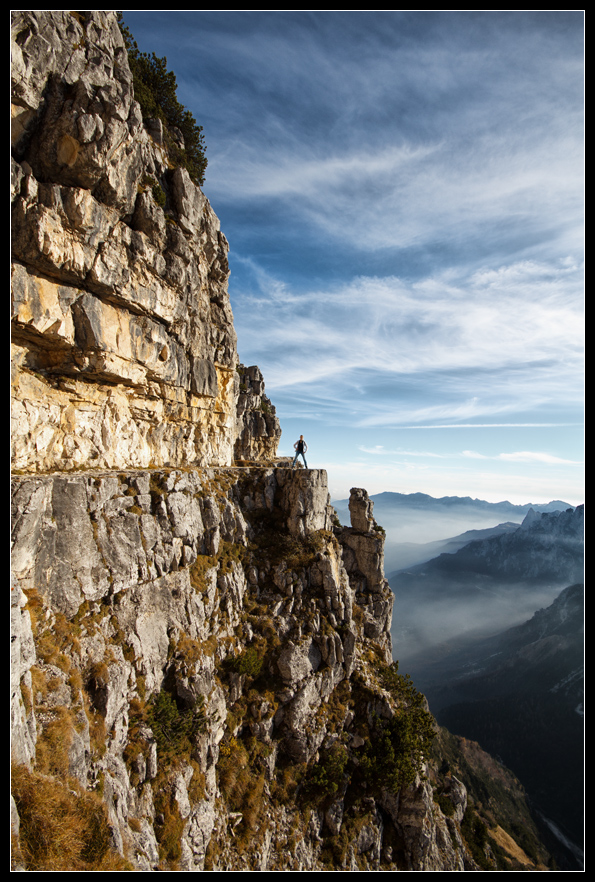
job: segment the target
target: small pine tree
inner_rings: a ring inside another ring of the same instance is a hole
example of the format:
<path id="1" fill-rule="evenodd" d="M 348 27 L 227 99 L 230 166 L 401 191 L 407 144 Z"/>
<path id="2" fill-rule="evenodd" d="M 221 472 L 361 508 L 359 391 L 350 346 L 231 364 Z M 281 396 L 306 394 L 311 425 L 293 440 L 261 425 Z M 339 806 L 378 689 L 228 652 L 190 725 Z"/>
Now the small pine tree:
<path id="1" fill-rule="evenodd" d="M 193 116 L 177 99 L 177 84 L 175 74 L 167 69 L 167 57 L 159 58 L 155 54 L 141 53 L 129 29 L 124 23 L 122 13 L 118 11 L 118 21 L 128 54 L 129 65 L 133 76 L 135 98 L 139 102 L 144 119 L 155 118 L 161 119 L 167 129 L 174 127 L 181 131 L 185 144 L 181 148 L 168 133 L 168 147 L 174 161 L 185 167 L 193 180 L 201 187 L 204 183 L 207 160 L 202 126 L 198 126 Z"/>

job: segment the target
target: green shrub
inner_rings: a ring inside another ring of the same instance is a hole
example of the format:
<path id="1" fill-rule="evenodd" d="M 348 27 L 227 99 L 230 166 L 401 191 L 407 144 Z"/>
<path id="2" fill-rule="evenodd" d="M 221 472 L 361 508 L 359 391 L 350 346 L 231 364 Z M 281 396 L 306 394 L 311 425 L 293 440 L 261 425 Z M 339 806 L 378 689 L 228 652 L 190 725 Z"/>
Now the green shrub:
<path id="1" fill-rule="evenodd" d="M 455 810 L 454 806 L 452 802 L 447 796 L 442 793 L 436 793 L 435 791 L 433 798 L 434 802 L 439 806 L 443 814 L 448 817 L 453 817 Z"/>
<path id="2" fill-rule="evenodd" d="M 172 759 L 190 752 L 192 745 L 192 737 L 196 732 L 203 731 L 206 725 L 206 719 L 203 706 L 204 700 L 199 700 L 194 708 L 179 708 L 175 699 L 170 693 L 163 689 L 149 701 L 147 709 L 147 720 L 154 734 L 157 744 L 158 753 L 161 759 Z"/>
<path id="3" fill-rule="evenodd" d="M 155 183 L 152 188 L 153 195 L 155 200 L 156 204 L 162 208 L 164 208 L 166 203 L 166 195 L 159 183 Z"/>
<path id="4" fill-rule="evenodd" d="M 485 849 L 488 838 L 488 832 L 486 824 L 472 809 L 468 808 L 463 818 L 461 825 L 461 832 L 464 839 L 471 852 L 474 859 L 483 870 L 490 870 L 494 869 L 493 864 L 487 858 Z"/>
<path id="5" fill-rule="evenodd" d="M 185 168 L 197 185 L 203 186 L 207 162 L 202 127 L 197 124 L 193 116 L 177 99 L 177 84 L 175 74 L 167 69 L 167 57 L 159 58 L 154 54 L 141 53 L 129 29 L 125 24 L 121 13 L 118 13 L 118 21 L 128 53 L 129 66 L 133 75 L 135 99 L 139 102 L 144 119 L 153 118 L 161 119 L 167 128 L 174 127 L 180 130 L 184 139 L 184 148 L 180 147 L 172 137 L 170 133 L 166 132 L 167 144 L 172 160 Z"/>
<path id="6" fill-rule="evenodd" d="M 362 765 L 369 777 L 377 784 L 395 790 L 413 783 L 422 766 L 423 760 L 434 736 L 432 716 L 425 711 L 418 709 L 399 710 L 391 720 L 384 722 L 374 734 L 362 760 Z"/>
<path id="7" fill-rule="evenodd" d="M 229 667 L 237 673 L 246 675 L 255 680 L 260 674 L 262 670 L 264 659 L 259 653 L 257 647 L 251 646 L 237 656 L 230 660 Z"/>
<path id="8" fill-rule="evenodd" d="M 371 737 L 362 761 L 362 766 L 372 781 L 381 786 L 388 786 L 394 790 L 412 783 L 421 769 L 424 760 L 427 756 L 436 733 L 434 718 L 427 710 L 424 696 L 416 690 L 409 675 L 398 675 L 398 662 L 387 666 L 381 665 L 378 669 L 379 677 L 383 685 L 391 694 L 398 706 L 393 717 L 387 721 L 376 718 Z"/>
<path id="9" fill-rule="evenodd" d="M 314 765 L 310 773 L 306 791 L 308 796 L 312 796 L 318 799 L 324 799 L 335 794 L 343 780 L 349 757 L 346 749 L 338 740 L 323 754 L 318 763 Z"/>

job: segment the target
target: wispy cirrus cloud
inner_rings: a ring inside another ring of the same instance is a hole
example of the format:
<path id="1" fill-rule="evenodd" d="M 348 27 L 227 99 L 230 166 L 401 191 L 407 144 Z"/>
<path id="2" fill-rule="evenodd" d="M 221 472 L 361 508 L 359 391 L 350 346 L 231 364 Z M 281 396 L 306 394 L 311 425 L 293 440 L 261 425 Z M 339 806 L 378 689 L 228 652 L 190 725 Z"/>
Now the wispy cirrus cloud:
<path id="1" fill-rule="evenodd" d="M 583 336 L 581 270 L 573 264 L 525 261 L 520 264 L 474 272 L 467 276 L 439 275 L 411 283 L 398 278 L 356 278 L 350 284 L 297 292 L 258 269 L 253 274 L 254 289 L 234 305 L 237 326 L 252 338 L 256 360 L 266 371 L 268 387 L 277 394 L 307 388 L 312 400 L 343 401 L 350 411 L 362 405 L 358 424 L 366 426 L 466 422 L 485 423 L 486 418 L 503 417 L 545 406 L 555 399 L 582 400 L 582 342 Z M 266 322 L 267 334 L 258 338 L 256 329 Z"/>
<path id="2" fill-rule="evenodd" d="M 566 459 L 545 452 L 535 451 L 521 451 L 506 453 L 501 453 L 494 456 L 490 456 L 473 451 L 466 450 L 462 452 L 462 455 L 473 459 L 486 459 L 498 460 L 508 462 L 533 463 L 556 465 L 584 465 L 584 461 L 578 461 Z"/>
<path id="3" fill-rule="evenodd" d="M 533 422 L 525 423 L 517 421 L 518 422 L 481 423 L 477 422 L 471 423 L 456 423 L 450 424 L 438 423 L 430 425 L 426 424 L 419 424 L 408 426 L 400 425 L 398 429 L 434 429 L 438 430 L 449 429 L 488 429 L 511 428 L 517 429 L 532 428 L 548 428 L 579 427 L 583 425 L 583 422 L 545 422 L 539 423 Z"/>
<path id="4" fill-rule="evenodd" d="M 547 23 L 502 17 L 495 27 L 479 26 L 468 17 L 446 18 L 415 22 L 409 40 L 403 36 L 401 16 L 333 17 L 321 13 L 308 21 L 288 15 L 251 32 L 249 41 L 238 34 L 229 34 L 229 60 L 238 59 L 243 75 L 213 108 L 226 134 L 210 165 L 212 194 L 217 200 L 283 206 L 289 223 L 293 217 L 358 250 L 399 249 L 472 240 L 476 250 L 484 238 L 492 249 L 521 250 L 537 242 L 573 250 L 581 239 L 583 143 L 582 65 L 563 40 L 555 41 Z M 357 46 L 357 61 L 348 48 Z"/>
<path id="5" fill-rule="evenodd" d="M 565 459 L 546 452 L 536 451 L 521 451 L 500 453 L 495 455 L 489 455 L 471 450 L 453 451 L 446 453 L 438 453 L 426 450 L 392 449 L 387 448 L 383 445 L 377 445 L 370 447 L 359 445 L 358 449 L 365 453 L 376 456 L 407 457 L 438 459 L 453 459 L 464 458 L 480 460 L 491 460 L 507 462 L 534 463 L 556 465 L 584 465 L 583 461 Z M 435 428 L 450 428 L 443 426 L 436 426 Z M 503 426 L 496 424 L 496 428 Z M 485 428 L 490 426 L 481 426 Z"/>
<path id="6" fill-rule="evenodd" d="M 425 457 L 437 459 L 450 458 L 448 454 L 435 453 L 430 451 L 408 450 L 397 449 L 395 450 L 387 449 L 382 445 L 377 445 L 373 447 L 367 447 L 359 444 L 358 449 L 366 453 L 381 456 L 409 456 L 425 458 Z"/>
<path id="7" fill-rule="evenodd" d="M 526 154 L 520 157 L 509 144 L 506 152 L 493 144 L 480 156 L 461 154 L 456 145 L 437 140 L 430 144 L 405 143 L 401 145 L 348 151 L 340 148 L 329 157 L 326 150 L 305 159 L 303 148 L 284 152 L 257 149 L 252 158 L 242 151 L 242 161 L 213 182 L 214 198 L 244 200 L 257 208 L 261 202 L 276 202 L 275 211 L 288 219 L 295 218 L 336 243 L 363 251 L 400 250 L 435 246 L 482 251 L 489 239 L 491 250 L 502 254 L 514 247 L 519 255 L 540 240 L 551 248 L 575 251 L 581 240 L 582 191 L 580 170 L 583 164 L 581 144 L 542 146 L 542 153 L 535 153 L 534 145 L 526 144 Z"/>

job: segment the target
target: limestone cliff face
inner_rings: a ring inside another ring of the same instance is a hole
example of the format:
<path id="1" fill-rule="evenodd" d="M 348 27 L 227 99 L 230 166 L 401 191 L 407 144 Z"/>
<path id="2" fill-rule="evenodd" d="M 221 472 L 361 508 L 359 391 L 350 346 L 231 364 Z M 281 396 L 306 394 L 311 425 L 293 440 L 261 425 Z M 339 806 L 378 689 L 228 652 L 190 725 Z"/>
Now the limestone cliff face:
<path id="1" fill-rule="evenodd" d="M 257 366 L 247 367 L 239 365 L 237 370 L 240 380 L 237 408 L 238 428 L 234 452 L 236 462 L 254 462 L 275 459 L 281 432 L 275 409 L 270 400 L 265 394 L 265 386 L 262 374 Z"/>
<path id="2" fill-rule="evenodd" d="M 352 491 L 350 527 L 340 526 L 330 502 L 325 471 L 274 467 L 280 429 L 258 368 L 239 365 L 227 286 L 227 243 L 208 201 L 182 168 L 171 168 L 159 123 L 142 121 L 114 12 L 20 11 L 13 14 L 13 440 L 11 721 L 12 725 L 14 867 L 49 870 L 279 870 L 364 869 L 462 870 L 478 868 L 461 830 L 468 798 L 461 780 L 428 759 L 435 726 L 423 699 L 392 664 L 390 633 L 393 597 L 383 573 L 383 538 L 365 490 Z"/>
<path id="3" fill-rule="evenodd" d="M 13 758 L 34 770 L 55 745 L 56 731 L 61 724 L 60 750 L 43 771 L 101 792 L 115 848 L 134 869 L 288 869 L 361 868 L 461 869 L 474 866 L 457 828 L 467 802 L 460 783 L 451 791 L 452 817 L 446 817 L 434 800 L 431 784 L 416 771 L 408 787 L 396 789 L 370 775 L 367 793 L 363 770 L 374 766 L 369 744 L 410 706 L 405 691 L 401 697 L 390 686 L 392 594 L 382 574 L 382 535 L 374 531 L 336 526 L 323 471 L 253 468 L 206 469 L 23 477 L 15 480 L 13 520 Z M 175 721 L 161 713 L 166 701 L 174 708 Z M 355 505 L 369 502 L 360 490 Z M 325 853 L 332 839 L 337 855 Z"/>
<path id="4" fill-rule="evenodd" d="M 134 97 L 126 50 L 113 13 L 19 12 L 13 15 L 12 239 L 13 259 L 13 467 L 24 472 L 50 472 L 92 467 L 113 468 L 232 464 L 237 434 L 246 435 L 246 407 L 237 415 L 240 381 L 235 333 L 228 294 L 228 244 L 208 200 L 183 168 L 171 168 L 158 120 L 147 130 Z M 272 413 L 266 423 L 251 420 L 252 428 L 271 436 L 253 442 L 250 459 L 275 456 L 280 429 Z"/>

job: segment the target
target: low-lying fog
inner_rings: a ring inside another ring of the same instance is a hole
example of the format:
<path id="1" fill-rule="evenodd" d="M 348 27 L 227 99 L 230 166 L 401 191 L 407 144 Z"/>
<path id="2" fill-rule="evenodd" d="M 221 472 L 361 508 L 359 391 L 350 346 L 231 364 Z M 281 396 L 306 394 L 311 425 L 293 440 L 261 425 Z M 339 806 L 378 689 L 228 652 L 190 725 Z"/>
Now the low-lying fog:
<path id="1" fill-rule="evenodd" d="M 426 663 L 430 654 L 446 653 L 461 641 L 481 636 L 490 636 L 529 620 L 537 610 L 548 606 L 567 584 L 502 583 L 494 577 L 464 573 L 454 579 L 406 577 L 397 574 L 437 557 L 442 553 L 453 553 L 467 541 L 479 537 L 471 536 L 454 543 L 446 542 L 470 531 L 486 530 L 503 525 L 502 529 L 514 531 L 514 524 L 520 525 L 526 516 L 527 510 L 516 511 L 507 503 L 491 505 L 480 500 L 441 500 L 419 495 L 409 503 L 402 495 L 386 493 L 374 498 L 374 518 L 385 531 L 385 572 L 395 595 L 392 630 L 393 656 L 400 662 L 401 670 L 413 674 L 417 662 Z M 333 502 L 342 524 L 350 525 L 348 501 Z M 562 510 L 566 504 L 560 503 L 555 506 Z"/>
<path id="2" fill-rule="evenodd" d="M 386 512 L 376 517 L 377 522 L 386 530 L 385 553 L 385 571 L 388 575 L 397 570 L 416 565 L 439 555 L 444 549 L 439 543 L 472 530 L 481 530 L 495 527 L 504 522 L 522 524 L 525 514 L 481 513 L 470 515 L 468 511 L 455 511 L 446 515 L 440 512 L 421 512 L 410 509 L 404 509 L 395 514 Z M 437 543 L 433 548 L 430 543 Z"/>
<path id="3" fill-rule="evenodd" d="M 521 523 L 526 514 L 511 512 L 493 512 L 477 510 L 470 511 L 468 507 L 449 507 L 447 512 L 400 506 L 394 511 L 389 511 L 376 502 L 374 510 L 374 516 L 377 522 L 386 531 L 385 552 L 385 572 L 389 577 L 394 571 L 418 564 L 437 556 L 444 550 L 440 545 L 428 548 L 424 547 L 430 543 L 438 543 L 457 536 L 470 530 L 479 530 L 495 527 L 504 522 Z M 342 524 L 350 525 L 350 518 L 346 501 L 334 504 Z"/>
<path id="4" fill-rule="evenodd" d="M 454 509 L 449 511 L 447 515 L 440 512 L 422 511 L 406 508 L 401 509 L 396 513 L 383 512 L 377 507 L 373 513 L 377 521 L 385 530 L 387 535 L 387 544 L 394 545 L 404 543 L 423 544 L 456 536 L 469 530 L 483 529 L 493 527 L 503 522 L 508 521 L 521 524 L 526 514 L 480 512 L 471 514 L 467 511 Z"/>
<path id="5" fill-rule="evenodd" d="M 478 585 L 476 592 L 468 591 L 460 595 L 450 594 L 445 598 L 423 596 L 417 600 L 410 591 L 401 596 L 396 588 L 391 633 L 393 644 L 393 657 L 399 661 L 401 672 L 415 674 L 415 667 L 428 663 L 440 654 L 446 654 L 456 648 L 462 641 L 481 636 L 491 636 L 530 619 L 537 610 L 549 606 L 564 586 L 529 586 L 521 584 L 485 587 Z"/>
<path id="6" fill-rule="evenodd" d="M 521 523 L 525 517 L 525 513 L 502 511 L 487 511 L 479 509 L 472 509 L 468 506 L 449 506 L 446 511 L 434 511 L 430 509 L 400 505 L 391 510 L 376 501 L 373 513 L 378 524 L 384 528 L 387 534 L 387 541 L 393 544 L 406 543 L 425 544 L 433 541 L 447 539 L 469 530 L 489 528 L 506 521 Z M 339 502 L 333 502 L 342 523 L 347 526 L 351 523 L 346 499 Z"/>

